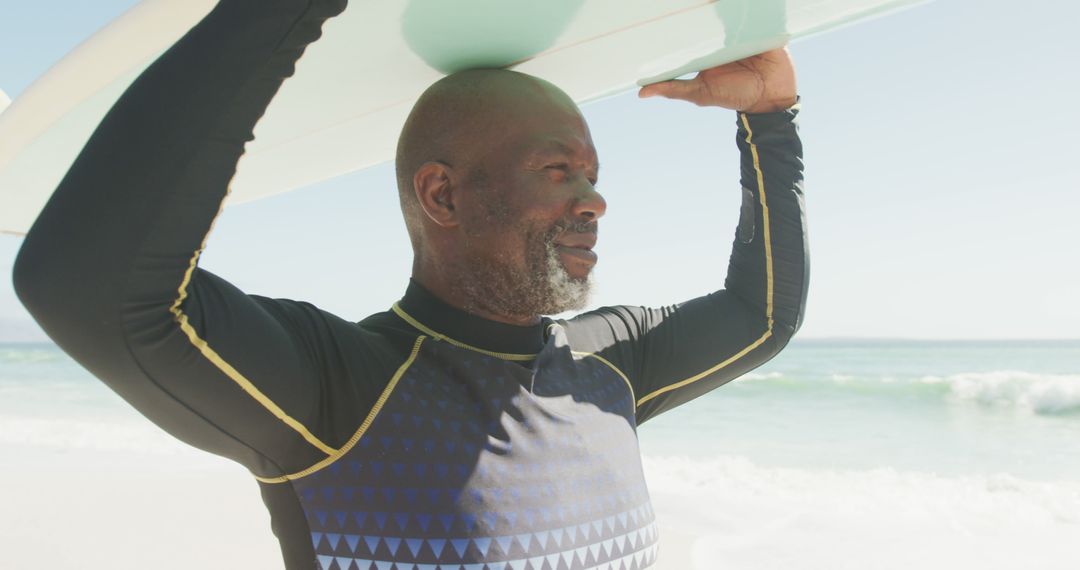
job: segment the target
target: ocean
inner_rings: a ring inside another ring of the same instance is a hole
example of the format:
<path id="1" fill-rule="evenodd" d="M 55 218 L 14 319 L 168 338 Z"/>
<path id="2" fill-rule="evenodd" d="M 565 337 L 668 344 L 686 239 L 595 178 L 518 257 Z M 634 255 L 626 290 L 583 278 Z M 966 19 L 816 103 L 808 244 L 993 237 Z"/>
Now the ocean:
<path id="1" fill-rule="evenodd" d="M 949 568 L 1065 570 L 1080 568 L 1080 341 L 964 341 L 797 340 L 773 361 L 724 387 L 642 425 L 639 432 L 644 464 L 663 532 L 660 568 L 742 569 Z M 23 568 L 57 546 L 57 536 L 80 524 L 76 561 L 86 568 L 280 567 L 265 514 L 259 514 L 258 493 L 241 468 L 187 447 L 163 434 L 51 344 L 0 344 L 0 484 L 16 492 L 0 525 L 0 568 Z M 158 547 L 174 541 L 178 532 L 190 540 L 211 541 L 215 546 L 162 557 Z M 168 536 L 132 517 L 153 517 L 169 508 Z M 137 541 L 111 541 L 113 529 L 127 524 Z M 164 498 L 161 491 L 179 485 L 187 491 Z M 110 511 L 107 525 L 95 527 L 103 509 Z M 246 558 L 231 547 L 239 540 L 249 552 Z M 251 567 L 251 551 L 258 551 L 263 562 Z M 94 481 L 93 488 L 63 481 Z"/>

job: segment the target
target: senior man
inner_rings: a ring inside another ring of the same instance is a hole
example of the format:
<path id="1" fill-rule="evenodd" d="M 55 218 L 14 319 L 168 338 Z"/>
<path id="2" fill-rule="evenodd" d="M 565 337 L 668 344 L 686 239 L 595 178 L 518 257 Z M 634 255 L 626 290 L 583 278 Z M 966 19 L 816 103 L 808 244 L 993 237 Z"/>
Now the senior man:
<path id="1" fill-rule="evenodd" d="M 542 316 L 583 307 L 596 254 L 592 251 L 606 203 L 596 190 L 599 166 L 587 125 L 571 98 L 546 81 L 507 70 L 473 70 L 449 76 L 430 87 L 417 102 L 401 134 L 397 157 L 400 203 L 414 251 L 412 279 L 399 304 L 356 323 L 302 302 L 248 295 L 196 264 L 253 127 L 307 45 L 318 38 L 322 23 L 345 8 L 342 0 L 225 0 L 135 82 L 100 125 L 31 230 L 17 260 L 15 280 L 20 297 L 55 342 L 154 422 L 186 442 L 244 464 L 258 480 L 289 569 L 511 569 L 646 568 L 656 562 L 657 531 L 642 471 L 635 430 L 642 422 L 723 384 L 769 359 L 787 343 L 801 320 L 807 273 L 794 71 L 783 49 L 702 72 L 695 80 L 646 86 L 641 92 L 737 109 L 743 204 L 724 289 L 665 308 L 605 307 L 562 321 Z"/>

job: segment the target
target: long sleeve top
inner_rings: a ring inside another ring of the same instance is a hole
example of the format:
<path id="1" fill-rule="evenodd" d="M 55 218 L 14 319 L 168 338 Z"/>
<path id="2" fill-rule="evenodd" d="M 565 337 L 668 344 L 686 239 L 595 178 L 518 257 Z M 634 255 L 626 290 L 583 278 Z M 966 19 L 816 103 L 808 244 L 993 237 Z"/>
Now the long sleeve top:
<path id="1" fill-rule="evenodd" d="M 289 568 L 381 568 L 390 562 L 461 567 L 492 561 L 538 569 L 553 559 L 573 569 L 621 559 L 643 569 L 655 558 L 655 532 L 635 439 L 638 424 L 720 386 L 768 360 L 784 347 L 800 324 L 806 296 L 808 264 L 802 192 L 802 151 L 797 132 L 797 108 L 761 115 L 738 114 L 736 143 L 741 154 L 742 209 L 724 286 L 712 294 L 667 307 L 604 307 L 567 319 L 522 328 L 486 320 L 451 307 L 414 281 L 394 307 L 354 322 L 305 302 L 250 295 L 198 266 L 198 259 L 255 125 L 308 44 L 319 38 L 322 23 L 345 9 L 345 0 L 225 0 L 140 76 L 103 120 L 29 232 L 17 259 L 14 277 L 18 296 L 56 343 L 150 420 L 190 444 L 245 465 L 258 480 Z"/>

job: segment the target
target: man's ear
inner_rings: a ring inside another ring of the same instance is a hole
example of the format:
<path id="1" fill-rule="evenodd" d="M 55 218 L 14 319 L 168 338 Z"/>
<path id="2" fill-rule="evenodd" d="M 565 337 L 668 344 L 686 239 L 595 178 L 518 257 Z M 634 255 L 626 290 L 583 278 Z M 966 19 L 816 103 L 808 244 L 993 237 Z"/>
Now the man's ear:
<path id="1" fill-rule="evenodd" d="M 455 205 L 456 193 L 455 174 L 451 166 L 437 161 L 429 161 L 421 165 L 414 174 L 413 183 L 415 193 L 421 207 L 427 216 L 438 225 L 445 227 L 452 227 L 459 224 L 458 215 Z"/>

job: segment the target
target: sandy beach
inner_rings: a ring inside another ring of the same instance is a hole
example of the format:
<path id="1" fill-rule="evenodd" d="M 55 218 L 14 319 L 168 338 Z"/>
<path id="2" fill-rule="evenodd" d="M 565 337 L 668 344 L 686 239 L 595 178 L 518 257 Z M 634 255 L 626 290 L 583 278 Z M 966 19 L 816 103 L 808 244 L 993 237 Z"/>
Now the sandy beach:
<path id="1" fill-rule="evenodd" d="M 1039 487 L 1014 479 L 963 480 L 883 471 L 871 474 L 765 469 L 741 460 L 713 462 L 709 473 L 691 473 L 703 464 L 680 458 L 648 458 L 646 466 L 661 527 L 660 570 L 768 569 L 907 568 L 1004 570 L 1008 569 L 1073 570 L 1080 559 L 1074 546 L 1080 537 L 1080 482 L 1069 487 Z M 32 451 L 5 446 L 5 465 L 3 478 L 10 493 L 0 523 L 0 567 L 11 569 L 46 567 L 94 570 L 280 569 L 284 567 L 255 483 L 241 467 L 171 443 L 162 435 L 163 446 L 176 446 L 171 453 L 135 454 L 116 451 Z"/>
<path id="2" fill-rule="evenodd" d="M 136 570 L 245 569 L 278 570 L 283 568 L 278 546 L 256 484 L 243 468 L 198 452 L 179 449 L 175 453 L 135 455 L 113 451 L 97 452 L 78 450 L 41 452 L 22 450 L 20 465 L 6 465 L 4 479 L 15 492 L 8 497 L 0 523 L 0 567 L 13 570 L 43 567 L 94 570 Z M 694 537 L 683 524 L 674 523 L 662 533 L 660 570 L 690 569 Z"/>
<path id="3" fill-rule="evenodd" d="M 660 530 L 659 570 L 912 570 L 1075 570 L 1080 567 L 1080 423 L 1080 377 L 1067 372 L 1075 358 L 1071 348 L 1039 353 L 1042 369 L 1009 371 L 1011 361 L 1031 360 L 1031 347 L 992 345 L 851 347 L 826 345 L 788 351 L 788 357 L 682 409 L 643 424 L 639 431 L 646 475 Z M 9 348 L 0 379 L 0 485 L 9 490 L 0 513 L 0 570 L 19 570 L 44 567 L 95 570 L 283 569 L 280 552 L 255 480 L 243 468 L 180 443 L 151 424 L 53 348 Z M 904 369 L 890 355 L 900 350 L 908 357 Z"/>

